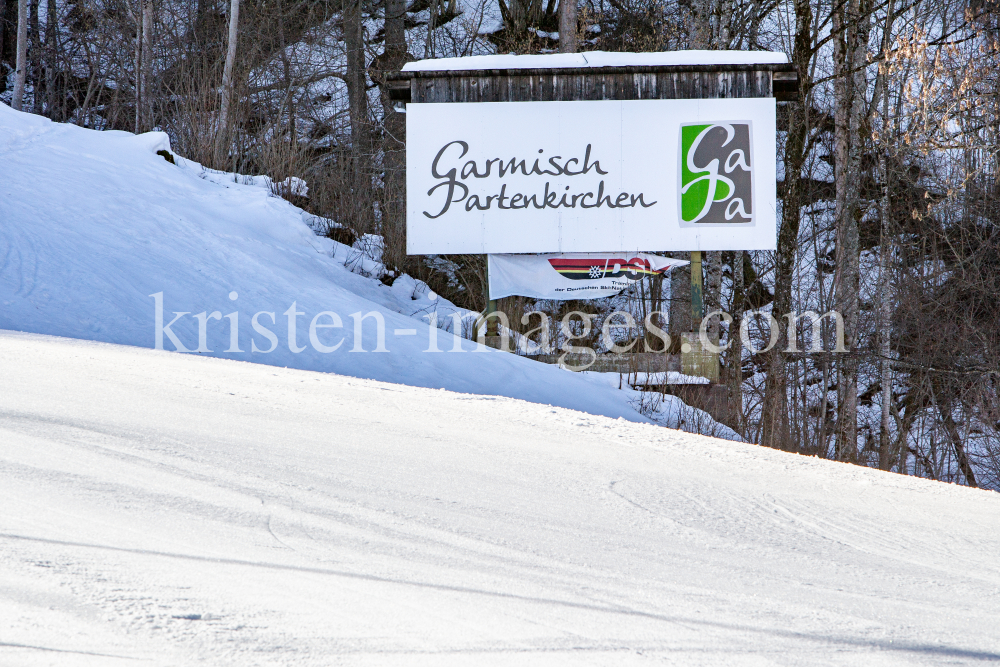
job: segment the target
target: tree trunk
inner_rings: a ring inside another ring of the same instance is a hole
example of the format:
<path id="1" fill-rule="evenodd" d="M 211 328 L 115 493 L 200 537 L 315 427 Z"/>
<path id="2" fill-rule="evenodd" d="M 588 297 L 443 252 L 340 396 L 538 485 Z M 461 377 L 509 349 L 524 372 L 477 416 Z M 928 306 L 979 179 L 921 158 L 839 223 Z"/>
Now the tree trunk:
<path id="1" fill-rule="evenodd" d="M 675 347 L 679 345 L 681 333 L 690 331 L 692 327 L 691 309 L 691 275 L 689 265 L 671 270 L 669 274 L 670 286 L 670 294 L 668 332 Z M 673 258 L 682 259 L 690 259 L 690 253 L 672 253 Z"/>
<path id="2" fill-rule="evenodd" d="M 786 359 L 783 349 L 787 349 L 788 338 L 796 335 L 795 330 L 788 331 L 788 321 L 784 316 L 792 310 L 792 285 L 800 224 L 800 210 L 802 199 L 802 186 L 801 175 L 804 162 L 808 120 L 806 116 L 808 94 L 811 88 L 810 63 L 813 54 L 812 25 L 812 10 L 808 0 L 797 0 L 795 4 L 796 16 L 796 31 L 793 61 L 798 68 L 801 101 L 787 104 L 788 124 L 785 147 L 785 186 L 775 260 L 775 291 L 772 311 L 778 321 L 779 331 L 778 342 L 769 353 L 765 393 L 762 409 L 761 444 L 778 449 L 791 449 L 788 419 Z"/>
<path id="3" fill-rule="evenodd" d="M 367 86 L 366 79 L 366 61 L 361 0 L 345 0 L 343 11 L 343 25 L 346 53 L 346 85 L 348 90 L 349 112 L 352 140 L 355 155 L 359 157 L 364 164 L 371 153 L 369 138 Z"/>
<path id="4" fill-rule="evenodd" d="M 142 121 L 140 131 L 152 130 L 153 122 L 151 85 L 152 79 L 153 16 L 153 0 L 143 0 L 142 9 L 141 86 L 141 113 Z"/>
<path id="5" fill-rule="evenodd" d="M 974 488 L 978 487 L 977 481 L 958 429 L 957 425 L 952 416 L 950 407 L 940 404 L 939 409 L 942 416 L 944 425 L 955 451 L 957 460 L 960 468 L 966 479 L 967 485 Z"/>
<path id="6" fill-rule="evenodd" d="M 216 135 L 215 157 L 214 161 L 218 169 L 226 162 L 230 140 L 230 109 L 233 92 L 233 75 L 238 37 L 238 28 L 240 0 L 231 0 L 228 30 L 227 53 L 224 67 L 221 96 L 221 103 L 219 119 L 219 125 Z"/>
<path id="7" fill-rule="evenodd" d="M 689 40 L 690 48 L 699 50 L 710 49 L 712 42 L 711 13 L 711 0 L 690 0 L 689 7 L 690 7 L 691 19 L 689 29 Z"/>
<path id="8" fill-rule="evenodd" d="M 909 448 L 908 443 L 908 435 L 918 415 L 923 414 L 921 405 L 917 405 L 917 400 L 914 393 L 909 393 L 901 400 L 903 412 L 901 416 L 900 408 L 890 403 L 890 407 L 897 424 L 896 447 L 899 453 L 898 470 L 900 474 L 909 474 L 908 463 Z"/>
<path id="9" fill-rule="evenodd" d="M 142 95 L 142 0 L 140 0 L 137 6 L 137 12 L 132 16 L 131 4 L 126 5 L 129 9 L 130 17 L 135 21 L 136 34 L 134 46 L 134 104 L 135 108 L 134 129 L 135 135 L 141 132 L 142 121 L 141 117 Z"/>
<path id="10" fill-rule="evenodd" d="M 45 83 L 47 107 L 46 111 L 49 118 L 57 122 L 63 120 L 61 114 L 57 113 L 58 97 L 56 79 L 58 48 L 57 36 L 58 30 L 57 9 L 56 0 L 47 0 L 46 27 L 45 40 L 46 44 Z"/>
<path id="11" fill-rule="evenodd" d="M 839 363 L 837 436 L 836 457 L 840 460 L 857 462 L 857 397 L 858 365 L 856 354 L 859 319 L 859 258 L 858 199 L 861 140 L 860 136 L 863 106 L 864 80 L 863 60 L 858 59 L 867 45 L 867 30 L 860 28 L 868 17 L 862 18 L 860 0 L 849 0 L 834 13 L 835 161 L 837 241 L 835 278 L 834 282 L 837 308 L 844 320 L 846 353 Z"/>
<path id="12" fill-rule="evenodd" d="M 879 450 L 879 467 L 883 470 L 889 470 L 892 464 L 892 443 L 890 435 L 892 388 L 892 376 L 890 363 L 891 345 L 890 331 L 891 313 L 891 287 L 889 277 L 889 259 L 892 246 L 889 233 L 886 227 L 890 212 L 887 162 L 884 151 L 880 158 L 882 177 L 887 181 L 883 186 L 881 207 L 882 221 L 882 235 L 880 251 L 880 267 L 879 342 L 881 360 L 881 420 Z"/>
<path id="13" fill-rule="evenodd" d="M 577 38 L 578 26 L 578 21 L 577 0 L 561 0 L 559 10 L 559 49 L 561 53 L 576 53 L 578 50 Z"/>
<path id="14" fill-rule="evenodd" d="M 6 36 L 7 32 L 7 15 L 9 0 L 0 0 L 0 64 L 6 59 L 6 55 L 5 48 L 7 44 Z M 6 77 L 0 77 L 0 93 L 6 92 Z"/>
<path id="15" fill-rule="evenodd" d="M 732 24 L 734 5 L 733 0 L 719 0 L 718 5 L 718 31 L 715 42 L 716 49 L 727 50 L 731 48 L 732 30 Z"/>
<path id="16" fill-rule="evenodd" d="M 203 48 L 212 41 L 208 33 L 210 2 L 209 0 L 197 0 L 196 9 L 196 16 L 194 26 L 191 34 L 193 43 L 195 49 Z"/>
<path id="17" fill-rule="evenodd" d="M 729 339 L 730 345 L 727 355 L 728 376 L 730 407 L 730 425 L 740 436 L 745 437 L 745 430 L 743 422 L 742 385 L 742 339 L 739 332 L 743 317 L 745 293 L 744 284 L 744 251 L 735 251 L 732 267 L 733 271 L 733 296 L 731 306 L 733 320 L 729 326 Z"/>
<path id="18" fill-rule="evenodd" d="M 383 258 L 386 266 L 403 271 L 406 262 L 405 209 L 405 115 L 396 111 L 388 93 L 388 87 L 382 86 L 382 104 L 384 120 L 383 153 L 384 161 L 383 234 L 385 242 L 385 252 Z M 399 72 L 407 59 L 407 47 L 405 39 L 406 0 L 385 0 L 385 54 L 381 77 L 384 82 L 385 74 Z"/>
<path id="19" fill-rule="evenodd" d="M 426 32 L 424 55 L 424 59 L 429 59 L 434 58 L 435 48 L 435 41 L 434 41 L 436 26 L 436 21 L 440 0 L 429 0 L 428 13 L 428 18 Z"/>
<path id="20" fill-rule="evenodd" d="M 889 277 L 890 256 L 893 248 L 891 231 L 889 227 L 891 211 L 890 200 L 890 182 L 888 170 L 889 108 L 887 71 L 880 72 L 880 85 L 875 88 L 881 92 L 881 123 L 879 161 L 879 171 L 883 181 L 881 204 L 880 275 L 879 342 L 881 361 L 881 413 L 879 455 L 879 468 L 888 471 L 893 463 L 893 443 L 890 436 L 892 389 L 892 378 L 890 362 L 891 346 L 890 332 L 891 310 L 891 287 Z M 890 0 L 883 30 L 882 54 L 888 53 L 894 16 L 894 1 Z"/>
<path id="21" fill-rule="evenodd" d="M 23 98 L 26 85 L 27 63 L 27 52 L 28 0 L 18 0 L 18 13 L 15 80 L 12 101 L 12 108 L 19 111 L 23 109 Z"/>
<path id="22" fill-rule="evenodd" d="M 28 66 L 33 87 L 31 113 L 41 114 L 41 97 L 40 93 L 41 73 L 41 43 L 38 12 L 39 8 L 39 0 L 31 0 L 29 4 L 28 13 Z"/>

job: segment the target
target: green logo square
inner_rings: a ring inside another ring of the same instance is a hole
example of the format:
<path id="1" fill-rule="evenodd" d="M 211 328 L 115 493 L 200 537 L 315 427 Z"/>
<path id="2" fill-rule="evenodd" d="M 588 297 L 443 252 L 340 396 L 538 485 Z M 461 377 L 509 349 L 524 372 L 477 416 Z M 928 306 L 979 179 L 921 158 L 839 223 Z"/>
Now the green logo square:
<path id="1" fill-rule="evenodd" d="M 679 195 L 681 220 L 686 223 L 716 224 L 721 223 L 753 223 L 753 177 L 751 157 L 752 129 L 750 122 L 722 121 L 724 122 L 681 124 L 680 149 L 680 190 Z"/>

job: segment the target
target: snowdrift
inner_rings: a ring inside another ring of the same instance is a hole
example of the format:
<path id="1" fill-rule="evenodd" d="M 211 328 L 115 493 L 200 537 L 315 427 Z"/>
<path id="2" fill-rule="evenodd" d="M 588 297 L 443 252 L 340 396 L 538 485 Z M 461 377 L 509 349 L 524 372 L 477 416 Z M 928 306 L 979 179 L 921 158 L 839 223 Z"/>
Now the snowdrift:
<path id="1" fill-rule="evenodd" d="M 1000 663 L 1000 495 L 514 400 L 395 385 L 340 376 L 37 335 L 0 333 L 0 665 L 234 665 L 455 665 L 968 665 Z"/>
<path id="2" fill-rule="evenodd" d="M 259 178 L 233 182 L 177 155 L 173 165 L 155 152 L 170 149 L 163 133 L 96 132 L 0 107 L 0 163 L 3 173 L 0 203 L 0 328 L 145 347 L 177 348 L 175 344 L 199 354 L 463 392 L 501 395 L 637 421 L 647 420 L 628 405 L 633 393 L 473 344 L 429 326 L 432 314 L 449 327 L 457 309 L 407 278 L 389 287 L 344 267 L 346 247 L 316 236 L 303 220 L 304 212 L 272 194 Z M 377 332 L 383 322 L 384 342 Z"/>

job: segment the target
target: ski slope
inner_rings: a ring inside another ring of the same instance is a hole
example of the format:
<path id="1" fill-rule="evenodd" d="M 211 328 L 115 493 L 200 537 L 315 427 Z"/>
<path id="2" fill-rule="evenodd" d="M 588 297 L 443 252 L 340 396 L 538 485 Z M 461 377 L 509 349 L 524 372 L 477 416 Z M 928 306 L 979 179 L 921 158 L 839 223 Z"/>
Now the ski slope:
<path id="1" fill-rule="evenodd" d="M 454 330 L 452 315 L 463 312 L 404 275 L 391 286 L 350 271 L 350 248 L 316 236 L 303 220 L 310 216 L 270 192 L 263 177 L 232 180 L 235 175 L 209 171 L 177 155 L 173 165 L 155 152 L 171 148 L 164 133 L 95 132 L 0 106 L 0 328 L 152 348 L 177 349 L 171 333 L 182 348 L 199 354 L 463 392 L 507 396 L 642 422 L 649 421 L 631 406 L 636 394 L 599 382 L 455 338 L 446 331 L 430 327 L 431 317 Z M 384 325 L 381 343 L 378 317 Z"/>
<path id="2" fill-rule="evenodd" d="M 968 665 L 1000 663 L 1000 495 L 506 398 L 404 386 L 337 375 L 30 334 L 0 331 L 0 665 L 296 665 Z"/>

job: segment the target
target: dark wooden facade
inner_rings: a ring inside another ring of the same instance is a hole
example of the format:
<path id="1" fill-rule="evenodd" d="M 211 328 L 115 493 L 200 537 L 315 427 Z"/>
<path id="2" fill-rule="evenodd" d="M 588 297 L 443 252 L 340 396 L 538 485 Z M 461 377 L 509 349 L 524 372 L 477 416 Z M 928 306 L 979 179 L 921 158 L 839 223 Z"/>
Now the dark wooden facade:
<path id="1" fill-rule="evenodd" d="M 774 97 L 780 101 L 796 99 L 798 90 L 797 74 L 791 64 L 777 65 L 732 65 L 484 70 L 400 72 L 389 77 L 390 96 L 398 101 L 422 103 L 624 100 L 747 98 Z"/>

